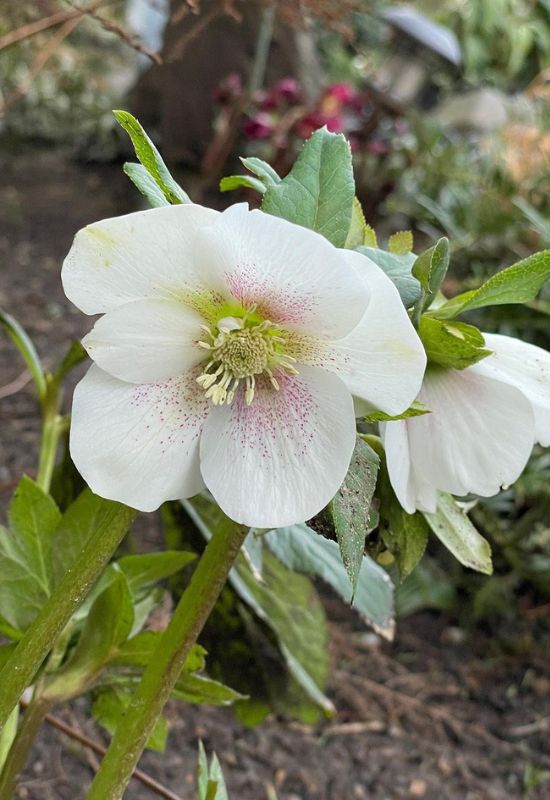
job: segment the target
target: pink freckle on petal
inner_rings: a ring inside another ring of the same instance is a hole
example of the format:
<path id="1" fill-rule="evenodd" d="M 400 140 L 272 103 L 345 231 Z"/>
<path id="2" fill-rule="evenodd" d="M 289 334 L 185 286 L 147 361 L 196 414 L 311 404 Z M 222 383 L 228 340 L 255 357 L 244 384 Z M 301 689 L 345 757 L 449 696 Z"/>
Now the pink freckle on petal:
<path id="1" fill-rule="evenodd" d="M 242 390 L 234 399 L 229 436 L 238 444 L 243 461 L 247 458 L 247 452 L 252 449 L 265 460 L 270 460 L 284 452 L 292 451 L 297 458 L 303 457 L 308 451 L 313 438 L 318 407 L 307 386 L 300 378 L 280 372 L 276 376 L 280 387 L 279 392 L 275 390 L 268 381 L 262 378 L 257 381 L 257 387 L 253 402 L 250 406 L 246 405 Z"/>
<path id="2" fill-rule="evenodd" d="M 316 298 L 312 293 L 298 291 L 294 286 L 276 286 L 266 277 L 259 275 L 255 265 L 241 262 L 234 271 L 225 273 L 228 288 L 232 295 L 245 307 L 255 304 L 260 312 L 267 318 L 274 322 L 287 323 L 302 322 L 316 306 Z"/>
<path id="3" fill-rule="evenodd" d="M 187 449 L 190 438 L 194 439 L 199 436 L 204 422 L 210 410 L 210 405 L 196 383 L 197 369 L 186 374 L 163 383 L 136 385 L 130 405 L 143 408 L 143 429 L 147 431 L 147 438 L 158 437 L 158 443 L 164 447 L 163 452 L 167 452 L 168 448 L 183 446 Z"/>

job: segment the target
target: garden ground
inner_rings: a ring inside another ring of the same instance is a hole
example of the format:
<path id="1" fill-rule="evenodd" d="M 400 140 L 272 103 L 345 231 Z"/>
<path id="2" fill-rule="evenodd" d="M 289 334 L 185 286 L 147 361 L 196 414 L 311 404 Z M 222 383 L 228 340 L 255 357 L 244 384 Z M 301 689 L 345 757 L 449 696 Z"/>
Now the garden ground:
<path id="1" fill-rule="evenodd" d="M 446 617 L 425 612 L 399 622 L 394 644 L 384 643 L 364 628 L 354 614 L 328 595 L 324 598 L 330 622 L 332 664 L 329 694 L 337 710 L 335 718 L 313 727 L 272 719 L 250 731 L 235 721 L 230 709 L 200 708 L 173 704 L 169 709 L 172 728 L 166 755 L 147 753 L 141 760 L 142 769 L 184 800 L 195 798 L 194 781 L 198 737 L 218 753 L 226 775 L 231 800 L 267 800 L 267 785 L 274 785 L 279 800 L 399 800 L 409 798 L 432 800 L 542 800 L 550 796 L 550 665 L 535 630 L 549 629 L 550 608 L 524 606 L 524 621 L 510 632 L 508 643 L 481 631 L 464 632 Z M 28 329 L 47 367 L 58 362 L 69 342 L 89 329 L 91 323 L 65 300 L 59 278 L 59 267 L 77 229 L 92 221 L 132 210 L 139 199 L 118 165 L 80 164 L 52 150 L 27 150 L 0 155 L 0 303 Z M 6 337 L 0 337 L 0 505 L 3 509 L 23 470 L 34 471 L 38 434 L 37 411 L 30 379 Z M 68 737 L 46 726 L 38 739 L 18 793 L 27 800 L 80 800 L 97 765 L 96 757 Z M 88 718 L 85 702 L 57 712 L 67 724 L 105 745 L 106 737 Z M 158 795 L 135 780 L 126 795 L 132 800 L 154 800 Z M 149 515 L 144 535 L 156 535 L 157 517 Z"/>

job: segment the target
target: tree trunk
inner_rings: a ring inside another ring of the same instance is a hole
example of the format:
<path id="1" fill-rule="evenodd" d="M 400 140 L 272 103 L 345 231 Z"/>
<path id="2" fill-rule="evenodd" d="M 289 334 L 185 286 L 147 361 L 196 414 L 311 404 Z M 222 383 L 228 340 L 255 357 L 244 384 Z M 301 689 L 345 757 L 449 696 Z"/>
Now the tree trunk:
<path id="1" fill-rule="evenodd" d="M 241 16 L 240 22 L 223 12 L 222 0 L 202 0 L 199 15 L 180 14 L 183 0 L 171 0 L 171 20 L 166 28 L 162 66 L 152 66 L 141 78 L 130 101 L 132 108 L 146 126 L 159 132 L 163 154 L 170 163 L 178 162 L 193 166 L 199 164 L 213 133 L 215 89 L 223 78 L 233 72 L 238 73 L 246 86 L 255 51 L 263 6 L 249 0 L 236 0 L 235 7 Z M 320 71 L 316 56 L 313 34 L 309 31 L 290 28 L 276 22 L 267 65 L 266 86 L 283 77 L 292 76 L 299 80 L 307 97 L 314 97 L 320 88 Z"/>

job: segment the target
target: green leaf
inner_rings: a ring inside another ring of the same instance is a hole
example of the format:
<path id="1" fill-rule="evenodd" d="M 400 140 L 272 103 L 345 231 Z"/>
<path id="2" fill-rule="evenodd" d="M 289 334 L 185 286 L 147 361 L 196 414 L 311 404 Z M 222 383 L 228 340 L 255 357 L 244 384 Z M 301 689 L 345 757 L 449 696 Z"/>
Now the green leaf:
<path id="1" fill-rule="evenodd" d="M 142 165 L 152 177 L 169 204 L 191 203 L 190 198 L 174 179 L 165 164 L 159 152 L 137 119 L 127 112 L 122 110 L 113 111 L 115 117 L 121 126 L 130 136 L 137 156 Z"/>
<path id="2" fill-rule="evenodd" d="M 529 257 L 497 273 L 490 278 L 477 289 L 468 291 L 457 296 L 430 312 L 434 316 L 441 319 L 452 318 L 464 312 L 488 306 L 508 304 L 527 303 L 534 299 L 544 284 L 550 277 L 550 250 L 545 250 Z"/>
<path id="3" fill-rule="evenodd" d="M 412 232 L 409 230 L 405 230 L 394 233 L 390 236 L 388 242 L 388 250 L 395 255 L 406 255 L 413 250 L 414 241 Z"/>
<path id="4" fill-rule="evenodd" d="M 449 240 L 443 237 L 433 246 L 418 256 L 413 265 L 412 270 L 412 274 L 420 283 L 423 293 L 423 295 L 418 302 L 420 305 L 418 310 L 420 314 L 425 308 L 429 306 L 437 294 L 449 267 L 450 257 Z"/>
<path id="5" fill-rule="evenodd" d="M 130 591 L 125 576 L 121 571 L 117 571 L 105 589 L 96 597 L 86 618 L 75 649 L 66 663 L 55 675 L 48 684 L 45 693 L 48 697 L 65 700 L 79 695 L 89 687 L 109 661 L 117 656 L 121 646 L 128 638 L 132 630 L 134 619 L 134 613 Z"/>
<path id="6" fill-rule="evenodd" d="M 360 202 L 357 197 L 354 197 L 353 201 L 351 221 L 347 236 L 346 238 L 345 247 L 349 249 L 353 249 L 365 243 L 365 236 L 367 225 Z"/>
<path id="7" fill-rule="evenodd" d="M 128 529 L 136 513 L 120 503 L 104 499 L 92 493 L 89 489 L 85 489 L 69 507 L 63 516 L 53 538 L 52 557 L 55 583 L 57 584 L 76 561 L 81 551 L 88 543 L 92 537 L 101 538 L 101 532 L 114 526 Z"/>
<path id="8" fill-rule="evenodd" d="M 182 551 L 161 551 L 163 552 L 125 556 L 117 560 L 118 566 L 125 574 L 131 593 L 135 596 L 166 578 L 172 576 L 196 558 L 196 554 Z"/>
<path id="9" fill-rule="evenodd" d="M 428 539 L 428 527 L 420 514 L 407 514 L 397 501 L 385 505 L 380 517 L 384 520 L 380 527 L 381 536 L 385 545 L 395 558 L 401 579 L 405 579 L 416 567 L 424 554 Z"/>
<path id="10" fill-rule="evenodd" d="M 380 411 L 370 411 L 360 418 L 364 420 L 364 421 L 369 423 L 397 421 L 423 415 L 431 412 L 430 409 L 420 402 L 415 400 L 411 406 L 399 415 L 392 416 Z"/>
<path id="11" fill-rule="evenodd" d="M 8 517 L 11 531 L 0 526 L 0 614 L 8 627 L 5 632 L 9 634 L 10 627 L 18 631 L 25 631 L 51 594 L 52 586 L 52 570 L 51 559 L 53 534 L 61 517 L 59 510 L 53 500 L 32 480 L 25 475 L 17 488 L 9 508 Z"/>
<path id="12" fill-rule="evenodd" d="M 75 340 L 71 344 L 68 351 L 55 371 L 54 376 L 55 380 L 59 383 L 63 380 L 70 371 L 88 358 L 88 354 L 80 342 Z"/>
<path id="13" fill-rule="evenodd" d="M 260 582 L 242 554 L 238 556 L 235 566 L 229 576 L 230 585 L 239 597 L 274 635 L 281 654 L 288 670 L 308 698 L 327 714 L 333 714 L 333 705 L 322 692 L 328 676 L 327 636 L 326 621 L 321 604 L 310 581 L 304 576 L 295 574 L 288 569 L 269 552 L 264 550 L 262 578 Z M 203 497 L 199 496 L 181 502 L 199 529 L 207 539 L 216 531 L 224 530 L 227 525 L 234 525 L 215 504 Z M 312 720 L 311 706 L 304 703 L 304 699 L 296 694 L 292 686 L 284 686 L 277 680 L 271 699 L 274 706 L 280 713 L 301 716 L 305 720 Z M 334 541 L 334 560 L 343 574 L 350 594 L 351 587 L 340 558 L 337 545 Z M 276 681 L 276 677 L 266 672 L 265 678 L 267 683 Z"/>
<path id="14" fill-rule="evenodd" d="M 92 714 L 96 721 L 112 735 L 119 723 L 123 724 L 125 713 L 133 698 L 132 693 L 119 687 L 108 687 L 100 690 L 96 696 L 92 705 Z M 167 720 L 161 716 L 157 721 L 147 742 L 146 747 L 157 752 L 164 752 L 166 745 L 169 728 Z"/>
<path id="15" fill-rule="evenodd" d="M 436 513 L 422 512 L 433 532 L 461 564 L 484 574 L 492 574 L 491 548 L 489 544 L 476 529 L 467 516 L 450 495 L 439 492 Z"/>
<path id="16" fill-rule="evenodd" d="M 355 593 L 364 555 L 365 542 L 369 521 L 369 513 L 376 484 L 379 465 L 379 457 L 363 439 L 358 436 L 347 475 L 337 494 L 329 504 L 327 511 L 334 525 L 343 563 L 352 583 L 352 593 Z"/>
<path id="17" fill-rule="evenodd" d="M 228 800 L 227 790 L 220 763 L 215 753 L 213 755 L 209 766 L 205 750 L 202 741 L 199 740 L 198 767 L 198 773 L 197 777 L 198 787 L 198 800 Z"/>
<path id="18" fill-rule="evenodd" d="M 411 307 L 419 299 L 421 292 L 421 288 L 419 283 L 410 271 L 415 261 L 415 256 L 411 253 L 404 255 L 397 255 L 374 247 L 366 246 L 357 247 L 357 251 L 365 255 L 381 268 L 396 286 L 403 302 L 406 308 Z"/>
<path id="19" fill-rule="evenodd" d="M 352 601 L 352 586 L 342 561 L 337 543 L 320 536 L 303 523 L 285 528 L 279 528 L 264 535 L 265 542 L 273 553 L 290 569 L 319 577 L 325 581 L 347 602 Z M 387 573 L 368 556 L 363 556 L 362 563 L 352 605 L 366 622 L 386 638 L 391 639 L 394 631 L 393 610 L 393 586 Z"/>
<path id="20" fill-rule="evenodd" d="M 281 183 L 281 178 L 273 168 L 266 162 L 256 157 L 240 157 L 240 160 L 243 166 L 259 178 L 266 189 L 270 186 L 275 186 Z"/>
<path id="21" fill-rule="evenodd" d="M 192 674 L 184 670 L 178 679 L 173 691 L 172 696 L 185 702 L 197 704 L 202 704 L 217 705 L 221 706 L 230 705 L 236 701 L 245 699 L 245 695 L 238 692 L 222 683 L 202 675 Z"/>
<path id="22" fill-rule="evenodd" d="M 227 176 L 221 179 L 219 187 L 222 192 L 226 192 L 242 188 L 253 189 L 261 194 L 265 194 L 266 188 L 262 181 L 256 178 L 246 175 L 233 175 L 231 176 Z"/>
<path id="23" fill-rule="evenodd" d="M 2 771 L 8 755 L 17 733 L 19 717 L 19 705 L 16 705 L 7 720 L 0 732 L 0 772 Z"/>
<path id="24" fill-rule="evenodd" d="M 209 773 L 207 757 L 202 740 L 199 740 L 198 749 L 198 766 L 197 774 L 198 788 L 198 800 L 206 800 L 206 795 L 208 783 L 208 773 Z"/>
<path id="25" fill-rule="evenodd" d="M 460 322 L 442 320 L 424 315 L 421 316 L 418 332 L 424 346 L 428 360 L 428 364 L 461 370 L 470 366 L 491 355 L 492 351 L 486 348 L 484 337 L 476 327 Z"/>
<path id="26" fill-rule="evenodd" d="M 126 162 L 123 166 L 123 170 L 140 192 L 145 196 L 152 208 L 167 206 L 171 204 L 167 199 L 162 189 L 160 188 L 155 179 L 141 163 Z"/>
<path id="27" fill-rule="evenodd" d="M 110 662 L 113 665 L 124 665 L 140 667 L 146 667 L 150 660 L 164 632 L 148 630 L 143 631 L 121 643 L 117 648 L 116 652 Z M 186 659 L 183 670 L 187 672 L 196 672 L 204 669 L 206 650 L 196 643 L 192 648 Z"/>
<path id="28" fill-rule="evenodd" d="M 447 612 L 453 608 L 456 600 L 456 590 L 450 577 L 436 562 L 425 557 L 408 577 L 397 587 L 395 596 L 397 617 L 402 618 L 425 609 L 432 609 Z"/>
<path id="29" fill-rule="evenodd" d="M 0 309 L 0 325 L 4 327 L 8 335 L 12 340 L 16 346 L 24 360 L 33 378 L 40 401 L 45 398 L 47 388 L 46 379 L 40 359 L 32 341 L 26 332 L 14 317 Z"/>
<path id="30" fill-rule="evenodd" d="M 337 247 L 344 247 L 351 222 L 355 190 L 351 154 L 348 142 L 341 134 L 333 134 L 324 128 L 315 132 L 307 142 L 290 172 L 280 183 L 268 187 L 263 197 L 262 209 L 266 212 L 319 232 Z"/>

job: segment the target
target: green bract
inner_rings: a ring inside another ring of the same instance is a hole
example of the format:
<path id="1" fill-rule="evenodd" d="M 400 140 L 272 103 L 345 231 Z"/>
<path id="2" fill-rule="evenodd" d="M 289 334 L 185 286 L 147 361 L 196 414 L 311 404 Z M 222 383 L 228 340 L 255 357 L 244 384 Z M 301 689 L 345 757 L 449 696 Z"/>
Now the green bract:
<path id="1" fill-rule="evenodd" d="M 474 326 L 459 322 L 444 321 L 424 315 L 420 319 L 418 331 L 425 348 L 429 364 L 447 368 L 464 369 L 490 355 L 492 351 L 485 347 L 485 341 L 480 331 Z"/>

